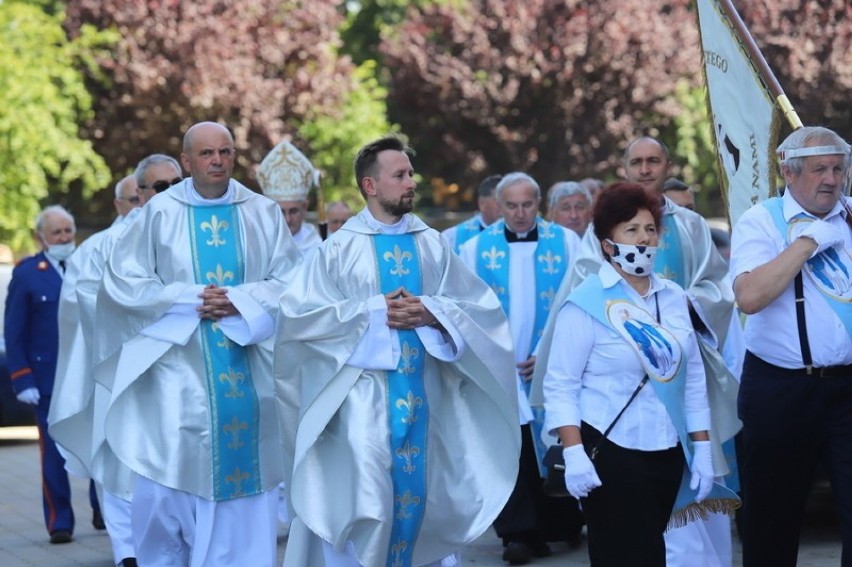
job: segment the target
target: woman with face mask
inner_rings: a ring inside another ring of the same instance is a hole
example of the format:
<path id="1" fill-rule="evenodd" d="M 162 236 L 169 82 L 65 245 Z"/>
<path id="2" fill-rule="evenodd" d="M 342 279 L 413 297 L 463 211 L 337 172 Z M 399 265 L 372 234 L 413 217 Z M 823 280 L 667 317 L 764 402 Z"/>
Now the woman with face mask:
<path id="1" fill-rule="evenodd" d="M 685 292 L 676 284 L 653 275 L 661 222 L 658 197 L 650 196 L 638 185 L 618 182 L 601 193 L 593 209 L 593 228 L 606 260 L 598 271 L 573 290 L 557 314 L 552 346 L 543 383 L 546 430 L 560 439 L 565 464 L 564 479 L 569 493 L 580 500 L 588 525 L 588 547 L 592 567 L 634 565 L 665 567 L 666 555 L 663 534 L 669 524 L 680 524 L 703 510 L 718 510 L 724 501 L 717 499 L 708 431 L 710 422 L 704 371 L 690 317 Z"/>

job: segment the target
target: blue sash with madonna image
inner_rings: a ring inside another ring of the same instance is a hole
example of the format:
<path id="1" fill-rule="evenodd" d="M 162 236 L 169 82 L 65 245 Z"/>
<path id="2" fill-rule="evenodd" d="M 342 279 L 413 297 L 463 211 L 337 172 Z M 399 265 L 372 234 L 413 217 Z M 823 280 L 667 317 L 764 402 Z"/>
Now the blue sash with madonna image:
<path id="1" fill-rule="evenodd" d="M 393 490 L 393 515 L 386 567 L 411 567 L 414 548 L 423 518 L 426 502 L 426 466 L 429 408 L 424 383 L 425 349 L 415 330 L 397 330 L 401 355 L 397 370 L 386 372 L 388 397 L 387 406 L 390 433 L 391 475 Z M 421 266 L 417 244 L 413 234 L 388 235 L 378 234 L 373 237 L 381 293 L 388 294 L 402 286 L 414 296 L 422 294 Z"/>
<path id="2" fill-rule="evenodd" d="M 834 247 L 827 249 L 805 262 L 802 270 L 814 284 L 831 309 L 836 313 L 846 329 L 849 336 L 852 337 L 852 266 L 852 258 L 846 248 Z M 789 223 L 784 219 L 782 198 L 776 197 L 762 202 L 770 214 L 778 230 L 788 245 L 796 238 L 796 233 L 803 227 L 803 223 L 814 222 L 816 218 L 803 213 L 792 218 Z"/>
<path id="3" fill-rule="evenodd" d="M 689 438 L 683 404 L 685 396 L 686 376 L 686 362 L 682 347 L 674 335 L 664 327 L 642 306 L 636 304 L 620 285 L 604 288 L 599 276 L 593 273 L 570 293 L 566 301 L 573 303 L 605 326 L 613 330 L 631 346 L 648 376 L 658 398 L 663 404 L 677 432 L 685 457 L 685 467 L 679 490 L 669 523 L 669 528 L 682 526 L 698 518 L 706 519 L 708 513 L 715 512 L 729 513 L 740 506 L 740 500 L 737 494 L 716 482 L 707 498 L 701 502 L 695 502 L 697 491 L 689 488 L 691 474 L 687 465 L 692 461 L 692 442 Z"/>

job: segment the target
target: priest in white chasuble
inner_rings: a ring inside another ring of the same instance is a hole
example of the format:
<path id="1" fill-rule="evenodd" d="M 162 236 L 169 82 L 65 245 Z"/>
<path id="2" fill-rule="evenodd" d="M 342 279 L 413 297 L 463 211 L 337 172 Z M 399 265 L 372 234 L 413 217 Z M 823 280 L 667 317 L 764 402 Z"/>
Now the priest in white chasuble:
<path id="1" fill-rule="evenodd" d="M 275 355 L 275 372 L 290 479 L 286 482 L 294 515 L 284 562 L 286 566 L 321 567 L 459 565 L 459 550 L 486 531 L 508 498 L 516 477 L 519 445 L 509 329 L 495 294 L 461 263 L 441 236 L 411 213 L 415 192 L 410 149 L 400 136 L 388 136 L 362 147 L 355 161 L 356 181 L 368 205 L 327 239 L 281 298 L 281 316 Z"/>
<path id="2" fill-rule="evenodd" d="M 93 354 L 95 380 L 112 393 L 104 420 L 105 442 L 118 459 L 137 474 L 130 521 L 139 564 L 205 566 L 273 565 L 276 561 L 278 485 L 284 475 L 272 374 L 272 352 L 280 293 L 302 260 L 276 204 L 231 178 L 236 152 L 230 131 L 219 123 L 203 122 L 192 126 L 185 135 L 181 163 L 192 175 L 151 199 L 129 225 L 109 257 L 95 309 L 97 328 Z"/>

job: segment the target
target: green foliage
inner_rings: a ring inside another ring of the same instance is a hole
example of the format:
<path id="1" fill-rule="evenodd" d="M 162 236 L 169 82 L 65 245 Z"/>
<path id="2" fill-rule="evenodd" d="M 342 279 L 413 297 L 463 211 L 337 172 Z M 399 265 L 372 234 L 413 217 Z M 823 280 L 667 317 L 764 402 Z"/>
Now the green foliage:
<path id="1" fill-rule="evenodd" d="M 18 252 L 32 245 L 29 238 L 32 222 L 42 204 L 60 202 L 73 190 L 86 197 L 109 181 L 109 172 L 103 160 L 93 149 L 91 143 L 79 136 L 79 124 L 91 117 L 91 98 L 77 69 L 82 53 L 105 39 L 88 30 L 77 41 L 69 42 L 61 26 L 62 15 L 50 15 L 30 3 L 0 1 L 0 75 L 0 212 L 0 239 Z"/>
<path id="2" fill-rule="evenodd" d="M 357 67 L 352 76 L 353 86 L 338 112 L 311 117 L 299 126 L 299 135 L 309 143 L 311 150 L 309 154 L 312 163 L 323 172 L 322 179 L 324 201 L 343 200 L 354 209 L 360 208 L 363 203 L 355 183 L 352 166 L 355 155 L 361 146 L 387 133 L 392 129 L 387 122 L 385 100 L 387 93 L 376 78 L 376 62 L 369 60 Z"/>

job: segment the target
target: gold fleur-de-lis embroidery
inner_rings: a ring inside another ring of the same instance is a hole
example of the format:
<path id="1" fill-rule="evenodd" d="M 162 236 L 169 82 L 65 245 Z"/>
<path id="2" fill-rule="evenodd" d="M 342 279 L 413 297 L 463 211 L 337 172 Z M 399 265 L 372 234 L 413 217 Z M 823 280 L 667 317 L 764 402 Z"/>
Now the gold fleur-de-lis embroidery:
<path id="1" fill-rule="evenodd" d="M 228 372 L 219 374 L 219 381 L 227 383 L 230 387 L 229 391 L 225 393 L 225 398 L 234 398 L 243 397 L 244 393 L 240 387 L 246 378 L 243 373 L 235 371 L 234 369 L 229 367 Z"/>
<path id="2" fill-rule="evenodd" d="M 414 459 L 420 454 L 420 450 L 418 446 L 413 445 L 407 440 L 404 446 L 396 449 L 396 456 L 404 461 L 405 463 L 402 468 L 403 472 L 410 474 L 416 470 L 416 466 L 414 463 Z"/>
<path id="3" fill-rule="evenodd" d="M 391 546 L 391 551 L 393 558 L 392 567 L 402 567 L 406 564 L 403 560 L 402 556 L 408 548 L 408 543 L 404 540 L 399 540 Z"/>
<path id="4" fill-rule="evenodd" d="M 491 225 L 488 229 L 489 234 L 493 235 L 497 235 L 503 233 L 504 229 L 503 223 L 498 222 Z"/>
<path id="5" fill-rule="evenodd" d="M 413 495 L 410 490 L 406 490 L 402 495 L 397 495 L 395 499 L 398 506 L 396 518 L 400 520 L 412 517 L 410 509 L 418 506 L 421 500 L 420 497 Z"/>
<path id="6" fill-rule="evenodd" d="M 502 268 L 502 264 L 498 261 L 506 256 L 505 252 L 496 248 L 496 246 L 492 246 L 490 250 L 483 251 L 482 254 L 483 259 L 487 260 L 486 269 L 491 270 L 497 270 Z"/>
<path id="7" fill-rule="evenodd" d="M 556 234 L 552 227 L 554 225 L 550 222 L 540 222 L 540 230 L 538 236 L 539 240 L 548 240 L 554 238 Z"/>
<path id="8" fill-rule="evenodd" d="M 226 242 L 220 233 L 227 230 L 229 223 L 224 220 L 220 221 L 216 215 L 212 215 L 210 221 L 205 221 L 200 224 L 202 231 L 211 231 L 211 237 L 207 242 L 208 245 L 216 247 L 226 244 Z"/>
<path id="9" fill-rule="evenodd" d="M 384 261 L 391 261 L 395 263 L 395 267 L 390 270 L 390 274 L 399 276 L 408 274 L 411 272 L 404 266 L 404 262 L 411 260 L 412 256 L 411 252 L 402 250 L 398 245 L 394 245 L 393 252 L 387 251 L 383 256 Z"/>
<path id="10" fill-rule="evenodd" d="M 400 362 L 400 367 L 398 371 L 404 374 L 409 375 L 415 373 L 416 369 L 413 363 L 419 355 L 419 349 L 415 347 L 411 347 L 408 341 L 404 341 L 402 346 Z"/>
<path id="11" fill-rule="evenodd" d="M 395 405 L 397 409 L 407 409 L 407 415 L 402 418 L 402 423 L 411 424 L 417 421 L 418 417 L 417 416 L 416 410 L 423 405 L 423 401 L 421 397 L 415 395 L 410 390 L 405 398 L 401 398 L 397 400 Z"/>
<path id="12" fill-rule="evenodd" d="M 549 249 L 546 254 L 540 255 L 538 257 L 538 261 L 544 263 L 546 266 L 543 271 L 547 274 L 557 274 L 559 271 L 556 266 L 562 262 L 562 258 L 559 254 L 554 254 Z"/>
<path id="13" fill-rule="evenodd" d="M 544 301 L 544 307 L 545 311 L 550 311 L 555 295 L 555 291 L 553 287 L 552 287 L 547 290 L 540 293 L 540 299 Z"/>
<path id="14" fill-rule="evenodd" d="M 498 285 L 496 283 L 491 285 L 492 290 L 493 290 L 496 295 L 500 296 L 506 293 L 506 288 Z"/>
<path id="15" fill-rule="evenodd" d="M 221 348 L 228 349 L 233 348 L 234 344 L 224 333 L 221 333 L 221 339 L 215 344 Z M 218 321 L 213 321 L 211 325 L 212 331 L 217 334 L 220 334 L 221 330 L 220 326 Z"/>
<path id="16" fill-rule="evenodd" d="M 239 496 L 243 494 L 242 487 L 243 482 L 248 480 L 251 476 L 248 472 L 243 472 L 239 467 L 235 467 L 233 473 L 225 476 L 224 480 L 229 483 L 233 483 L 234 487 L 233 496 Z"/>
<path id="17" fill-rule="evenodd" d="M 223 430 L 225 433 L 230 435 L 231 439 L 227 446 L 230 449 L 240 449 L 244 444 L 240 438 L 240 431 L 248 429 L 248 423 L 239 421 L 238 417 L 234 416 L 230 423 L 228 423 L 223 426 Z"/>
<path id="18" fill-rule="evenodd" d="M 663 269 L 663 270 L 659 275 L 664 279 L 672 281 L 676 281 L 677 277 L 677 273 L 671 270 L 667 264 Z"/>
<path id="19" fill-rule="evenodd" d="M 209 271 L 206 273 L 206 277 L 209 282 L 221 287 L 225 285 L 229 281 L 234 280 L 234 274 L 231 270 L 225 271 L 221 265 L 222 264 L 217 264 L 215 272 Z"/>

